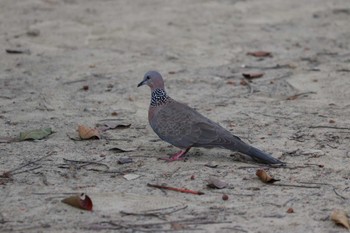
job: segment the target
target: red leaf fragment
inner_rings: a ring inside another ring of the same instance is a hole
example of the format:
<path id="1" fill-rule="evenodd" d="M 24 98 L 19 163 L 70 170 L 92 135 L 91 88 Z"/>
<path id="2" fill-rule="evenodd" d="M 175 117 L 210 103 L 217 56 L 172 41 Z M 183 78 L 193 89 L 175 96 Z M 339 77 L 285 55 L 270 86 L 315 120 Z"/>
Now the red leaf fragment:
<path id="1" fill-rule="evenodd" d="M 63 203 L 70 205 L 77 208 L 85 210 L 92 211 L 93 205 L 92 201 L 89 196 L 83 193 L 82 193 L 78 195 L 71 196 L 62 200 Z"/>

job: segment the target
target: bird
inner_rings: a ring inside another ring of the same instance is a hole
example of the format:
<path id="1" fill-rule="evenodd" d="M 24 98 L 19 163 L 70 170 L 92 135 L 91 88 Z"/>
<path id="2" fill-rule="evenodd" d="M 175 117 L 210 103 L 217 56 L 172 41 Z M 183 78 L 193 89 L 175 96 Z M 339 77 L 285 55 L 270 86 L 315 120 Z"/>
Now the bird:
<path id="1" fill-rule="evenodd" d="M 185 104 L 172 99 L 165 90 L 164 81 L 160 73 L 156 71 L 148 71 L 144 76 L 142 81 L 136 87 L 147 85 L 151 88 L 151 99 L 148 114 L 149 123 L 154 132 L 164 141 L 169 143 L 176 147 L 180 148 L 180 151 L 176 153 L 169 158 L 165 159 L 170 162 L 183 159 L 183 157 L 192 147 L 213 148 L 222 148 L 242 153 L 251 157 L 254 161 L 265 164 L 285 164 L 283 162 L 271 156 L 271 155 L 248 144 L 215 122 L 209 119 L 194 109 Z"/>

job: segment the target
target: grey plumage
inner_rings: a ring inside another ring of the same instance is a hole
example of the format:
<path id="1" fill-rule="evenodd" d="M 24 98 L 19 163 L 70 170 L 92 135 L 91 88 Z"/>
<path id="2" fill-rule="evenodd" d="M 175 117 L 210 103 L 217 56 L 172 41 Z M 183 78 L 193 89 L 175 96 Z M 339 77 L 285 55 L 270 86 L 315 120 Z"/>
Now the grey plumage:
<path id="1" fill-rule="evenodd" d="M 155 71 L 150 71 L 145 74 L 144 79 L 138 86 L 146 84 L 151 87 L 152 93 L 151 103 L 148 116 L 150 125 L 156 134 L 163 140 L 175 146 L 184 150 L 170 158 L 171 161 L 176 160 L 185 153 L 192 147 L 214 148 L 215 147 L 228 149 L 234 151 L 238 151 L 251 157 L 258 162 L 270 164 L 282 164 L 282 162 L 268 154 L 243 142 L 240 138 L 232 134 L 221 126 L 207 118 L 192 108 L 182 103 L 176 101 L 169 97 L 165 92 L 163 79 L 159 73 Z"/>

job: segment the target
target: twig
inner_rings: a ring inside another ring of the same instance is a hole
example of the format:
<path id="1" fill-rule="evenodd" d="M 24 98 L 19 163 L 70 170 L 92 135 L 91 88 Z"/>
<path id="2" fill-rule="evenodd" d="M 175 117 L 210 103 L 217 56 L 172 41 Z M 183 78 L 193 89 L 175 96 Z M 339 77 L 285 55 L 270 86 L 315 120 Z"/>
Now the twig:
<path id="1" fill-rule="evenodd" d="M 97 162 L 92 161 L 88 161 L 72 160 L 64 158 L 63 158 L 64 161 L 67 162 L 78 164 L 82 164 L 77 168 L 81 169 L 80 168 L 90 165 L 91 165 L 95 164 L 93 165 L 103 166 L 107 168 L 108 171 L 109 167 L 109 166 L 105 164 Z M 104 159 L 100 160 L 101 161 Z"/>
<path id="2" fill-rule="evenodd" d="M 71 81 L 63 82 L 63 84 L 72 84 L 80 82 L 88 81 L 87 78 L 82 78 L 84 79 L 80 79 Z"/>
<path id="3" fill-rule="evenodd" d="M 326 126 L 320 125 L 318 126 L 309 126 L 309 128 L 322 128 L 335 129 L 339 129 L 350 130 L 350 128 L 342 127 L 330 126 Z"/>
<path id="4" fill-rule="evenodd" d="M 148 187 L 152 187 L 162 189 L 170 190 L 179 192 L 192 194 L 197 195 L 203 195 L 204 193 L 199 191 L 195 191 L 187 189 L 178 188 L 166 186 L 159 185 L 153 184 L 148 183 L 147 185 Z"/>
<path id="5" fill-rule="evenodd" d="M 337 192 L 335 187 L 333 187 L 333 190 L 335 194 L 344 200 L 345 200 L 349 199 L 341 195 Z"/>
<path id="6" fill-rule="evenodd" d="M 157 229 L 152 229 L 155 227 L 176 223 L 187 225 L 213 224 L 232 223 L 232 221 L 222 221 L 208 220 L 207 217 L 194 217 L 196 218 L 191 218 L 182 220 L 178 220 L 161 222 L 148 223 L 136 224 L 131 224 L 125 223 L 119 222 L 121 223 L 110 221 L 106 221 L 94 224 L 95 226 L 98 224 L 98 229 L 121 229 L 125 228 L 130 229 L 135 229 L 142 230 L 139 228 L 145 228 L 149 230 L 152 232 Z M 99 224 L 109 224 L 109 226 L 102 226 Z M 94 227 L 90 225 L 88 229 L 95 228 Z M 110 227 L 113 226 L 113 228 Z"/>
<path id="7" fill-rule="evenodd" d="M 271 184 L 271 186 L 284 186 L 289 187 L 304 188 L 316 188 L 318 189 L 322 187 L 318 186 L 311 186 L 301 185 L 285 184 L 279 184 L 273 183 L 275 184 Z"/>
<path id="8" fill-rule="evenodd" d="M 332 187 L 335 194 L 345 200 L 350 199 L 343 196 L 337 192 L 335 187 L 334 186 L 334 185 L 328 183 L 314 182 L 300 182 L 298 183 L 309 184 L 314 184 L 323 185 L 327 185 Z"/>
<path id="9" fill-rule="evenodd" d="M 244 77 L 242 79 L 244 80 L 247 85 L 247 86 L 249 90 L 249 94 L 252 94 L 254 91 L 253 86 L 251 85 L 249 80 Z"/>
<path id="10" fill-rule="evenodd" d="M 42 167 L 40 164 L 39 166 L 25 170 L 16 172 L 15 173 L 13 172 L 12 171 L 11 175 L 21 174 L 19 173 L 25 173 L 31 171 L 36 170 Z"/>
<path id="11" fill-rule="evenodd" d="M 14 171 L 17 171 L 25 167 L 40 161 L 54 154 L 55 152 L 56 154 L 56 151 L 52 151 L 48 153 L 48 154 L 37 159 L 29 162 L 23 165 L 9 171 L 5 172 L 0 176 L 4 176 L 5 174 L 9 176 L 14 175 L 12 174 L 17 174 L 33 170 L 37 169 L 35 168 L 36 169 L 31 169 L 21 172 L 14 173 Z"/>
<path id="12" fill-rule="evenodd" d="M 280 65 L 281 64 L 277 64 L 273 66 L 264 66 L 266 67 L 260 66 L 244 65 L 243 68 L 250 69 L 259 69 L 263 70 L 274 69 L 292 68 L 293 68 L 290 64 L 286 64 Z"/>
<path id="13" fill-rule="evenodd" d="M 315 92 L 311 91 L 309 92 L 304 92 L 293 95 L 286 98 L 286 100 L 293 100 L 297 98 L 299 96 L 310 94 L 318 94 Z"/>

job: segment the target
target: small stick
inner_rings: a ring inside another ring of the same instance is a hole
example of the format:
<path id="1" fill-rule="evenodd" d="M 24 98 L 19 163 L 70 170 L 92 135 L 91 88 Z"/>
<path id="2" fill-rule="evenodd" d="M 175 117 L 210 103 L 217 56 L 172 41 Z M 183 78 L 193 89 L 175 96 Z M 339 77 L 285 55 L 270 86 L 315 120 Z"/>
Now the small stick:
<path id="1" fill-rule="evenodd" d="M 318 189 L 322 187 L 318 186 L 311 186 L 301 185 L 285 184 L 271 184 L 271 186 L 284 186 L 289 187 L 304 188 L 316 188 Z"/>
<path id="2" fill-rule="evenodd" d="M 170 190 L 179 192 L 192 194 L 197 195 L 203 195 L 204 193 L 199 191 L 195 191 L 187 189 L 178 188 L 166 186 L 159 185 L 153 184 L 148 183 L 147 185 L 148 187 L 152 187 L 162 189 Z"/>
<path id="3" fill-rule="evenodd" d="M 35 160 L 29 162 L 23 165 L 9 171 L 5 172 L 1 175 L 0 176 L 1 177 L 6 176 L 10 176 L 16 174 L 23 173 L 21 172 L 14 173 L 14 172 L 19 170 L 25 167 L 40 161 L 41 160 L 42 160 L 54 154 L 55 152 L 56 154 L 56 151 L 52 151 L 46 154 L 46 155 L 39 158 Z M 25 172 L 37 169 L 38 168 L 33 168 L 35 169 L 32 169 L 24 171 L 22 172 Z"/>
<path id="4" fill-rule="evenodd" d="M 337 129 L 350 130 L 350 128 L 342 127 L 330 126 L 326 126 L 320 125 L 318 126 L 309 126 L 309 128 L 324 128 L 333 129 Z"/>

